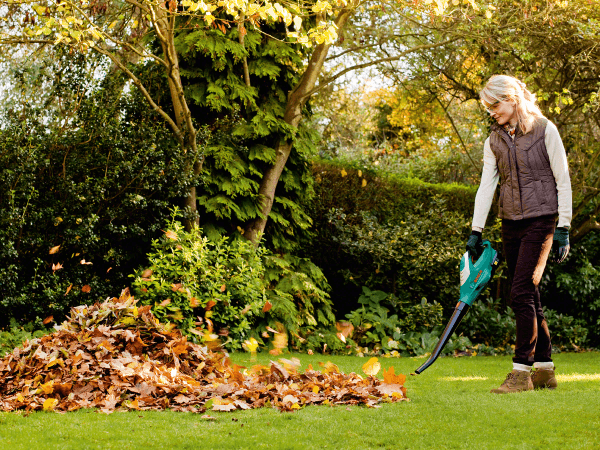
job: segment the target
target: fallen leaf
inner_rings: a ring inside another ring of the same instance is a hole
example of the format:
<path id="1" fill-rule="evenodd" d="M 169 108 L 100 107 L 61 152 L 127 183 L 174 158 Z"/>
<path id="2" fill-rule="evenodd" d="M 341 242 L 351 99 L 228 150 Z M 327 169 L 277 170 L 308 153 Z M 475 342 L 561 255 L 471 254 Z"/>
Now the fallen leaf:
<path id="1" fill-rule="evenodd" d="M 265 313 L 271 310 L 272 306 L 271 302 L 267 300 L 265 303 L 264 308 L 263 306 L 262 312 Z"/>
<path id="2" fill-rule="evenodd" d="M 67 289 L 64 295 L 64 296 L 68 295 L 71 290 L 73 286 L 73 284 L 70 284 L 70 285 Z"/>
<path id="3" fill-rule="evenodd" d="M 235 404 L 223 404 L 219 405 L 215 404 L 212 409 L 214 411 L 231 411 L 236 409 L 237 408 Z"/>
<path id="4" fill-rule="evenodd" d="M 210 311 L 216 304 L 216 302 L 210 299 L 205 308 L 206 311 Z"/>
<path id="5" fill-rule="evenodd" d="M 52 270 L 54 273 L 54 271 L 62 269 L 63 267 L 61 263 L 58 263 L 54 264 L 53 262 L 52 266 Z"/>
<path id="6" fill-rule="evenodd" d="M 223 292 L 225 292 L 226 288 L 226 285 L 224 284 L 220 287 L 220 291 Z"/>
<path id="7" fill-rule="evenodd" d="M 82 292 L 87 293 L 91 292 L 91 286 L 88 285 L 84 285 L 81 289 Z"/>
<path id="8" fill-rule="evenodd" d="M 164 300 L 160 303 L 161 304 L 159 305 L 164 307 L 170 304 L 172 299 L 168 298 Z"/>
<path id="9" fill-rule="evenodd" d="M 52 315 L 51 315 L 47 317 L 41 322 L 45 325 L 53 321 L 54 320 Z"/>
<path id="10" fill-rule="evenodd" d="M 49 250 L 49 254 L 55 254 L 59 251 L 60 247 L 60 245 L 53 247 Z"/>
<path id="11" fill-rule="evenodd" d="M 191 297 L 189 300 L 190 306 L 193 308 L 195 308 L 199 306 L 199 301 L 195 297 Z"/>
<path id="12" fill-rule="evenodd" d="M 165 236 L 169 239 L 173 240 L 177 240 L 178 238 L 177 234 L 174 232 L 170 230 L 169 230 L 165 232 Z"/>
<path id="13" fill-rule="evenodd" d="M 91 265 L 92 263 L 93 262 L 88 262 L 84 259 L 83 258 L 80 262 L 81 265 Z"/>
<path id="14" fill-rule="evenodd" d="M 58 399 L 54 398 L 49 398 L 44 401 L 43 406 L 43 408 L 42 406 L 43 411 L 54 411 L 54 410 L 58 403 Z"/>

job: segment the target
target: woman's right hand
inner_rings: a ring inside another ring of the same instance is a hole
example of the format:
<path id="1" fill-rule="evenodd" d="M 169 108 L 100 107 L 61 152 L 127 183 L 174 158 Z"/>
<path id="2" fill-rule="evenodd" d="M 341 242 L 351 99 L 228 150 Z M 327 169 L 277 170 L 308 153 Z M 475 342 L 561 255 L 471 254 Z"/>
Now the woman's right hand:
<path id="1" fill-rule="evenodd" d="M 466 249 L 470 254 L 474 261 L 480 257 L 484 250 L 482 238 L 482 233 L 478 231 L 473 230 L 469 237 L 466 245 Z"/>

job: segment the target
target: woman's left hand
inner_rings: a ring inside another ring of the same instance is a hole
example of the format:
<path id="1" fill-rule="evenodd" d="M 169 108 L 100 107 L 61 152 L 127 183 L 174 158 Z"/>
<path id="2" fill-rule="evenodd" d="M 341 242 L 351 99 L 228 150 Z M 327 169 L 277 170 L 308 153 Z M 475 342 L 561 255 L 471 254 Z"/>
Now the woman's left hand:
<path id="1" fill-rule="evenodd" d="M 560 263 L 564 261 L 568 254 L 570 249 L 569 236 L 569 232 L 568 228 L 564 227 L 558 227 L 555 231 L 553 241 L 553 248 L 554 258 L 555 262 Z"/>

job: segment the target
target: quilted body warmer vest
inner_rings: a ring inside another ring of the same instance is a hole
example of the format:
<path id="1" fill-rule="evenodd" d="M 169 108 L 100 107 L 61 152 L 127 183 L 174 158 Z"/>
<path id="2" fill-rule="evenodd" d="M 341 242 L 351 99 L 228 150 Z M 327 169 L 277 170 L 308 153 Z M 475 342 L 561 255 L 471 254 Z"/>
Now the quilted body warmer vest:
<path id="1" fill-rule="evenodd" d="M 548 215 L 558 214 L 558 196 L 556 182 L 554 178 L 545 144 L 545 131 L 548 120 L 543 118 L 537 120 L 532 130 L 525 135 L 518 127 L 514 141 L 504 129 L 495 123 L 492 127 L 492 132 L 490 136 L 490 145 L 496 159 L 500 177 L 499 217 L 503 219 L 519 220 Z"/>

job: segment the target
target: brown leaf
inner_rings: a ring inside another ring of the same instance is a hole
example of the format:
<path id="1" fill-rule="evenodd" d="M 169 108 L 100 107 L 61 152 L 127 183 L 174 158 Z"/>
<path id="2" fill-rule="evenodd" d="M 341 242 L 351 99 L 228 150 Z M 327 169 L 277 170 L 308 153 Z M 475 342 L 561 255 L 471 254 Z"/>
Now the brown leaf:
<path id="1" fill-rule="evenodd" d="M 262 312 L 265 313 L 271 310 L 272 306 L 271 302 L 267 300 L 265 303 L 264 308 L 263 306 Z"/>
<path id="2" fill-rule="evenodd" d="M 82 292 L 87 293 L 91 292 L 91 286 L 88 285 L 84 285 L 81 289 Z"/>
<path id="3" fill-rule="evenodd" d="M 70 284 L 70 285 L 67 289 L 64 295 L 64 296 L 68 295 L 71 290 L 73 286 L 73 284 Z"/>
<path id="4" fill-rule="evenodd" d="M 88 262 L 84 259 L 83 258 L 80 262 L 81 265 L 91 265 L 92 263 L 93 262 Z"/>
<path id="5" fill-rule="evenodd" d="M 223 292 L 225 292 L 226 288 L 226 285 L 224 284 L 220 287 L 220 291 Z"/>
<path id="6" fill-rule="evenodd" d="M 177 234 L 174 232 L 170 230 L 169 230 L 165 232 L 165 236 L 169 239 L 173 240 L 177 240 L 178 238 Z"/>
<path id="7" fill-rule="evenodd" d="M 351 336 L 354 330 L 354 326 L 349 322 L 337 322 L 336 324 L 336 328 L 341 334 L 344 338 L 347 338 Z"/>
<path id="8" fill-rule="evenodd" d="M 49 254 L 55 254 L 59 251 L 60 247 L 60 245 L 53 247 L 49 250 Z"/>
<path id="9" fill-rule="evenodd" d="M 193 308 L 195 308 L 199 306 L 199 301 L 195 297 L 191 297 L 189 300 L 190 306 Z"/>
<path id="10" fill-rule="evenodd" d="M 142 272 L 141 277 L 144 278 L 150 278 L 153 272 L 152 269 L 146 269 Z"/>
<path id="11" fill-rule="evenodd" d="M 216 302 L 212 300 L 210 300 L 207 304 L 205 308 L 206 311 L 210 311 L 216 304 Z"/>
<path id="12" fill-rule="evenodd" d="M 164 307 L 170 304 L 172 299 L 168 298 L 164 300 L 160 303 L 161 304 L 159 305 Z"/>
<path id="13" fill-rule="evenodd" d="M 55 263 L 57 264 L 52 264 L 52 270 L 54 273 L 54 271 L 62 269 L 63 267 L 61 263 Z"/>
<path id="14" fill-rule="evenodd" d="M 51 315 L 47 317 L 41 322 L 45 325 L 53 321 L 54 320 L 52 315 Z"/>

